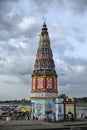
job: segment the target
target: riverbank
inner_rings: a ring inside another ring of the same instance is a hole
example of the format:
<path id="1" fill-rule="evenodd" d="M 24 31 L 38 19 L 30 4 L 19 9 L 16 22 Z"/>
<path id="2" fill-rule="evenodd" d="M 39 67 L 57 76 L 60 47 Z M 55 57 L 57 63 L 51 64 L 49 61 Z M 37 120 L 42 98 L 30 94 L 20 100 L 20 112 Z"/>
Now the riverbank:
<path id="1" fill-rule="evenodd" d="M 36 120 L 28 120 L 30 121 L 22 120 L 18 120 L 4 121 L 1 120 L 0 123 L 0 130 L 43 130 L 50 129 L 50 130 L 54 129 L 57 130 L 55 129 L 60 130 L 69 130 L 73 129 L 71 130 L 77 130 L 74 128 L 80 128 L 80 130 L 87 130 L 87 120 L 81 121 L 76 121 L 70 122 L 72 121 L 64 122 L 54 122 L 56 123 L 51 122 L 47 122 Z"/>
<path id="2" fill-rule="evenodd" d="M 7 102 L 4 101 L 0 102 L 0 105 L 4 104 L 2 105 L 4 105 L 8 104 L 6 105 L 11 105 L 18 106 L 20 105 L 27 106 L 25 105 L 29 106 L 30 102 L 26 101 L 28 102 L 13 102 L 9 101 Z M 77 102 L 76 105 L 78 107 L 87 107 L 87 102 Z"/>

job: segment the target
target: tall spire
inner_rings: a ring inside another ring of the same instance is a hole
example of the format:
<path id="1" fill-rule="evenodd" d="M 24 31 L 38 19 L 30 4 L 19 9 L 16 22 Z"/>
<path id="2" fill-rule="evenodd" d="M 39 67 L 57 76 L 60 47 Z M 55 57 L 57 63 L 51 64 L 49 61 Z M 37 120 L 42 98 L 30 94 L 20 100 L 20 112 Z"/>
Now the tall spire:
<path id="1" fill-rule="evenodd" d="M 49 97 L 54 98 L 58 96 L 57 83 L 57 75 L 55 70 L 55 66 L 53 58 L 52 50 L 51 49 L 50 40 L 47 27 L 46 23 L 44 21 L 42 28 L 39 40 L 39 43 L 36 55 L 36 58 L 34 66 L 34 70 L 32 74 L 32 83 L 31 98 L 38 98 L 40 97 L 44 98 L 44 99 Z"/>
<path id="2" fill-rule="evenodd" d="M 32 76 L 35 75 L 53 75 L 58 76 L 56 74 L 54 60 L 53 61 L 53 56 L 50 44 L 50 40 L 47 27 L 46 23 L 44 21 L 42 28 L 40 36 L 38 50 L 37 51 L 36 58 L 35 62 L 34 69 Z"/>

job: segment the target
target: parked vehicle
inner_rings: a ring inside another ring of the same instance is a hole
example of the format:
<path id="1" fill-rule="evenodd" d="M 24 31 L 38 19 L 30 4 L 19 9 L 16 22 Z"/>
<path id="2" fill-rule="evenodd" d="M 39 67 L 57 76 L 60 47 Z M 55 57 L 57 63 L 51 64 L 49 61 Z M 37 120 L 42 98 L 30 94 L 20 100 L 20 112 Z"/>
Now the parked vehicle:
<path id="1" fill-rule="evenodd" d="M 31 115 L 32 109 L 30 108 L 22 107 L 18 109 L 17 108 L 15 112 L 16 114 L 16 118 L 17 120 L 21 118 L 21 119 L 30 120 L 31 119 Z"/>

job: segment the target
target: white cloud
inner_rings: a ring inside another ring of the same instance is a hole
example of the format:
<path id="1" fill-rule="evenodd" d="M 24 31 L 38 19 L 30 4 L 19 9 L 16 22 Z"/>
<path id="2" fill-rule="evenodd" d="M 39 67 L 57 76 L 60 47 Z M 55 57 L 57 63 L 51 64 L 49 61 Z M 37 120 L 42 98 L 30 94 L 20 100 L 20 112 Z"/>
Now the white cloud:
<path id="1" fill-rule="evenodd" d="M 85 70 L 85 66 L 77 65 L 79 66 L 75 66 L 71 68 L 78 74 L 80 74 L 84 72 Z"/>
<path id="2" fill-rule="evenodd" d="M 34 29 L 35 24 L 36 26 L 36 22 L 35 18 L 31 17 L 24 17 L 26 18 L 22 18 L 24 19 L 17 25 L 20 31 L 25 32 L 31 30 L 33 27 Z"/>
<path id="3" fill-rule="evenodd" d="M 0 91 L 1 89 L 0 94 L 1 100 L 6 99 L 24 98 L 29 96 L 30 91 L 31 87 L 31 77 L 30 77 L 32 73 L 34 68 L 34 64 L 36 56 L 36 53 L 39 41 L 39 37 L 38 35 L 40 34 L 43 22 L 42 19 L 43 15 L 47 17 L 47 21 L 46 21 L 51 42 L 52 52 L 53 50 L 53 56 L 55 63 L 56 67 L 56 71 L 58 75 L 58 78 L 59 92 L 66 93 L 69 95 L 81 96 L 85 96 L 86 95 L 87 81 L 86 76 L 87 78 L 87 56 L 86 58 L 87 39 L 86 35 L 87 33 L 86 29 L 87 23 L 86 1 L 84 0 L 83 2 L 79 0 L 80 2 L 76 0 L 76 4 L 69 0 L 67 4 L 66 1 L 62 0 L 51 0 L 51 4 L 49 0 L 41 1 L 42 0 L 34 1 L 36 0 L 23 1 L 16 1 L 14 5 L 14 0 L 13 1 L 7 0 L 9 1 L 0 1 L 0 57 Z M 79 93 L 76 92 L 79 91 Z M 79 5 L 78 7 L 76 6 Z"/>

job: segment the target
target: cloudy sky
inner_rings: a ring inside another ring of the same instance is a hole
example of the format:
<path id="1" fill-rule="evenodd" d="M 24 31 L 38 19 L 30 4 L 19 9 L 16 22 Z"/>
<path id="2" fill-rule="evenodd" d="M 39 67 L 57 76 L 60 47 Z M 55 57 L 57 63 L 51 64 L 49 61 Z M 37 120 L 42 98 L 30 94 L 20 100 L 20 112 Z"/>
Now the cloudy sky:
<path id="1" fill-rule="evenodd" d="M 44 16 L 47 24 L 51 42 L 51 46 L 56 67 L 56 71 L 58 75 L 58 85 L 59 95 L 64 93 L 70 97 L 80 97 L 87 96 L 87 35 L 87 0 L 32 0 L 0 0 L 0 100 L 5 100 L 24 99 L 22 98 L 28 99 L 30 95 L 31 87 L 31 77 L 34 67 L 34 63 L 38 46 L 39 39 L 39 35 L 44 21 Z"/>

